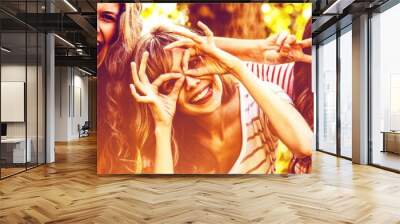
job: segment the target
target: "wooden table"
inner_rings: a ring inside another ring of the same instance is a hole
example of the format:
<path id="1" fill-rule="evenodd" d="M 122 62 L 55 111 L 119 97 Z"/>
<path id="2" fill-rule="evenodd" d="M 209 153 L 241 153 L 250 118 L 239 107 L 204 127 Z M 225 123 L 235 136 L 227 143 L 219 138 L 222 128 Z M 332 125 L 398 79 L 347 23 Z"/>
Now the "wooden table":
<path id="1" fill-rule="evenodd" d="M 6 139 L 1 139 L 2 150 L 1 155 L 1 159 L 5 160 L 6 163 L 11 163 L 18 164 L 22 163 L 31 162 L 31 145 L 32 143 L 30 138 L 24 139 L 26 138 L 4 138 Z M 25 152 L 25 148 L 26 142 L 28 143 Z"/>
<path id="2" fill-rule="evenodd" d="M 398 154 L 400 154 L 400 131 L 384 131 L 380 132 L 383 134 L 383 148 L 382 152 L 390 152 Z"/>

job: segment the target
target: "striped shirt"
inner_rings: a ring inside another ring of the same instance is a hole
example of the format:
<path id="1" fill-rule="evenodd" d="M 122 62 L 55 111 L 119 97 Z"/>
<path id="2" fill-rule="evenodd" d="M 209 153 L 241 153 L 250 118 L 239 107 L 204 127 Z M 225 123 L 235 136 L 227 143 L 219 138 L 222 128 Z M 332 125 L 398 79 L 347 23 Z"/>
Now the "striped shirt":
<path id="1" fill-rule="evenodd" d="M 267 117 L 254 99 L 242 85 L 239 85 L 240 109 L 242 128 L 242 146 L 240 154 L 238 158 L 230 172 L 231 173 L 235 173 L 246 174 L 250 173 L 255 174 L 263 174 L 267 173 L 270 174 L 275 172 L 274 164 L 275 160 L 275 152 L 277 148 L 279 138 L 272 133 L 272 127 Z M 291 103 L 291 99 L 287 95 L 280 87 L 267 81 L 265 84 L 265 88 L 270 88 L 278 97 L 287 102 Z"/>
<path id="2" fill-rule="evenodd" d="M 275 167 L 276 155 L 279 142 L 279 138 L 273 134 L 271 125 L 266 115 L 244 86 L 239 85 L 240 109 L 242 128 L 242 148 L 239 156 L 229 173 L 246 174 L 271 174 L 275 173 Z M 248 63 L 247 65 L 261 80 L 265 81 L 265 87 L 270 89 L 281 99 L 291 104 L 293 100 L 287 95 L 292 93 L 293 85 L 293 63 L 280 65 L 265 65 Z M 288 168 L 288 173 L 300 173 L 309 172 L 311 167 L 311 158 L 309 157 L 300 160 L 293 155 Z"/>
<path id="3" fill-rule="evenodd" d="M 293 86 L 294 74 L 293 70 L 294 66 L 294 63 L 282 64 L 271 65 L 254 63 L 250 62 L 246 62 L 246 65 L 259 79 L 273 83 L 279 86 L 291 97 L 293 96 Z"/>

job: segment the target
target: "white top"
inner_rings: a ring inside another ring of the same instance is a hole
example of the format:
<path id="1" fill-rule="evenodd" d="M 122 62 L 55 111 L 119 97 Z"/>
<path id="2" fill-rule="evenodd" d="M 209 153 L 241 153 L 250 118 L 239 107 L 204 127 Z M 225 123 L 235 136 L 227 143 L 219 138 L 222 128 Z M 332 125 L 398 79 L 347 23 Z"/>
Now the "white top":
<path id="1" fill-rule="evenodd" d="M 259 174 L 274 173 L 275 169 L 274 164 L 276 156 L 275 155 L 279 138 L 272 133 L 270 124 L 267 117 L 257 103 L 249 93 L 245 87 L 240 84 L 239 87 L 240 114 L 241 118 L 242 136 L 242 144 L 241 151 L 237 160 L 229 173 L 234 174 L 248 174 L 246 173 Z M 283 100 L 292 103 L 292 102 L 288 95 L 278 86 L 269 82 L 265 82 L 265 87 L 270 89 L 279 97 Z"/>

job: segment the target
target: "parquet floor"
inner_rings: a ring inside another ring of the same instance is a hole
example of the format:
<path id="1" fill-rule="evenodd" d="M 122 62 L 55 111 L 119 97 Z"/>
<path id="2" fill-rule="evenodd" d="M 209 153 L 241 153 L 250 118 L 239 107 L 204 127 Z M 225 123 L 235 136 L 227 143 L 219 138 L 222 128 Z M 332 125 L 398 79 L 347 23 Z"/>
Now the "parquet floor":
<path id="1" fill-rule="evenodd" d="M 3 176 L 6 177 L 14 174 L 25 170 L 25 167 L 21 168 L 1 168 L 1 174 L 3 178 Z"/>
<path id="2" fill-rule="evenodd" d="M 400 223 L 400 175 L 368 166 L 353 165 L 348 161 L 320 153 L 314 154 L 314 173 L 310 175 L 292 176 L 173 176 L 112 176 L 100 177 L 96 175 L 96 143 L 94 137 L 66 144 L 57 144 L 57 163 L 40 167 L 7 179 L 0 181 L 0 223 L 179 223 L 385 223 Z"/>

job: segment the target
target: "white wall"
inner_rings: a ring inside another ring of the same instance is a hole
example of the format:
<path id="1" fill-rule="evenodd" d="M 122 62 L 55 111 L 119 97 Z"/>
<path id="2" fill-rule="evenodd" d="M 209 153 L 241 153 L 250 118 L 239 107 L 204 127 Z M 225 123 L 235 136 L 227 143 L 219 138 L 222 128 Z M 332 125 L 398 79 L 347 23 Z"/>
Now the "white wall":
<path id="1" fill-rule="evenodd" d="M 26 69 L 25 65 L 13 64 L 6 64 L 1 66 L 1 81 L 11 81 L 26 82 L 25 78 L 26 74 Z M 7 122 L 7 137 L 25 137 L 25 122 L 10 122 L 12 123 Z M 36 88 L 27 88 L 27 107 L 32 107 L 36 108 L 37 104 L 36 96 Z M 36 66 L 27 66 L 29 86 L 36 86 L 36 80 L 32 80 L 28 74 L 36 74 Z M 36 113 L 27 113 L 27 118 L 28 122 L 36 121 L 37 117 Z M 28 129 L 34 126 L 32 125 L 28 125 Z M 3 110 L 7 110 L 7 108 L 0 108 Z M 31 132 L 28 130 L 28 134 Z M 36 126 L 34 128 L 36 131 Z"/>
<path id="2" fill-rule="evenodd" d="M 55 114 L 54 112 L 55 118 L 55 141 L 68 141 L 68 123 L 69 111 L 68 112 L 69 105 L 69 101 L 68 103 L 69 98 L 68 94 L 69 90 L 69 68 L 65 67 L 56 67 L 55 70 Z"/>
<path id="3" fill-rule="evenodd" d="M 74 84 L 73 82 L 74 88 L 73 96 L 74 102 L 74 107 L 72 110 L 72 114 L 71 127 L 72 127 L 71 131 L 71 135 L 75 138 L 79 135 L 77 126 L 79 125 L 77 124 L 83 125 L 85 121 L 88 121 L 88 77 L 84 77 L 79 74 L 83 74 L 81 73 L 80 72 L 77 76 L 75 72 L 74 79 Z"/>
<path id="4" fill-rule="evenodd" d="M 7 122 L 7 137 L 12 138 L 25 138 L 25 134 L 29 140 L 30 147 L 32 152 L 32 161 L 36 163 L 36 158 L 40 158 L 38 162 L 43 163 L 44 161 L 44 152 L 45 148 L 44 135 L 45 134 L 44 127 L 45 123 L 44 118 L 44 88 L 42 68 L 30 65 L 12 63 L 14 64 L 3 64 L 1 67 L 1 81 L 10 82 L 24 82 L 26 85 L 26 105 L 22 109 L 24 114 L 26 111 L 26 121 L 20 122 Z M 10 108 L 1 108 L 1 110 L 10 110 Z M 37 152 L 40 155 L 37 157 Z M 7 97 L 6 95 L 1 97 Z"/>
<path id="5" fill-rule="evenodd" d="M 83 125 L 88 119 L 88 78 L 81 72 L 78 69 L 70 67 L 56 67 L 55 75 L 56 77 L 55 106 L 55 141 L 67 141 L 79 138 L 78 128 L 78 124 Z"/>
<path id="6" fill-rule="evenodd" d="M 1 80 L 4 81 L 18 81 L 25 82 L 25 65 L 11 64 L 7 65 L 2 65 L 1 68 Z M 25 137 L 25 123 L 23 122 L 15 122 L 11 123 L 7 123 L 7 137 Z M 2 110 L 6 110 L 8 108 L 1 108 Z"/>

